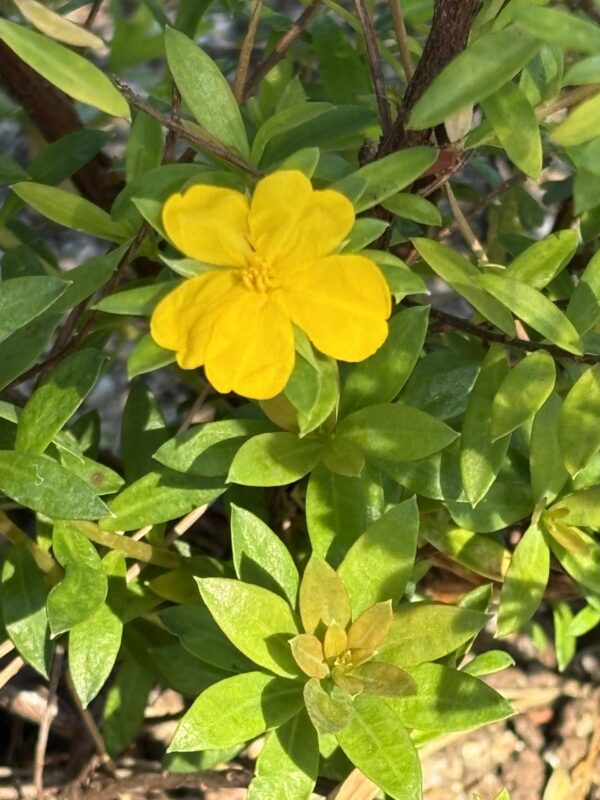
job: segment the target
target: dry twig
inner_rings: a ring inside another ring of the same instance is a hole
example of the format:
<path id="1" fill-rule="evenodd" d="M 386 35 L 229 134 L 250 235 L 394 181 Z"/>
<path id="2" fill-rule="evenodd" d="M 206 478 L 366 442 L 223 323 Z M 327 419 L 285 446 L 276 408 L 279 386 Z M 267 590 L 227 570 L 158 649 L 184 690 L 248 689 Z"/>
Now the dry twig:
<path id="1" fill-rule="evenodd" d="M 355 0 L 355 5 L 362 28 L 366 47 L 367 60 L 377 103 L 382 130 L 384 137 L 390 135 L 392 127 L 392 122 L 389 105 L 387 99 L 382 64 L 379 52 L 377 35 L 364 0 Z"/>
<path id="2" fill-rule="evenodd" d="M 242 44 L 234 84 L 234 95 L 239 104 L 243 100 L 250 62 L 255 40 L 263 4 L 263 0 L 252 0 L 252 7 L 247 31 Z"/>
<path id="3" fill-rule="evenodd" d="M 52 721 L 57 712 L 57 692 L 63 664 L 64 650 L 63 645 L 57 644 L 55 651 L 50 678 L 47 703 L 44 715 L 39 728 L 35 751 L 34 768 L 34 776 L 33 780 L 38 800 L 43 800 L 43 775 L 46 751 L 49 733 Z"/>

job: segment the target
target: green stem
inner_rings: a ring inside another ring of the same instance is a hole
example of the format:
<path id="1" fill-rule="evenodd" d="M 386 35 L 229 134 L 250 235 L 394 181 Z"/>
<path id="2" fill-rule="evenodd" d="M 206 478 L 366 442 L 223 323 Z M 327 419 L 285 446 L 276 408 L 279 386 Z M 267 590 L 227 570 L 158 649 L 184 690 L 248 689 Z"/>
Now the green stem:
<path id="1" fill-rule="evenodd" d="M 82 521 L 69 523 L 78 529 L 92 541 L 113 550 L 118 550 L 128 557 L 144 562 L 170 568 L 176 568 L 182 565 L 183 559 L 178 553 L 159 547 L 153 546 L 145 542 L 136 541 L 124 535 L 102 530 L 94 523 Z"/>

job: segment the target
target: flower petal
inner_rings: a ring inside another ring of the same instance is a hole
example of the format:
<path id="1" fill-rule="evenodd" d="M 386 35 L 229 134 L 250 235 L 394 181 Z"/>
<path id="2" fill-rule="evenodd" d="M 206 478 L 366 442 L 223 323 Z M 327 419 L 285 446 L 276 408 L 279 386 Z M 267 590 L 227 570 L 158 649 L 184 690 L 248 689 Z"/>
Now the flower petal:
<path id="1" fill-rule="evenodd" d="M 292 170 L 275 172 L 259 181 L 254 192 L 249 215 L 250 236 L 254 247 L 267 262 L 283 268 L 304 267 L 319 258 L 329 255 L 340 243 L 352 228 L 355 216 L 352 204 L 342 193 L 332 190 L 314 191 L 310 182 L 301 172 Z"/>
<path id="2" fill-rule="evenodd" d="M 233 270 L 215 270 L 186 280 L 161 300 L 154 311 L 151 320 L 151 335 L 160 346 L 177 352 L 177 362 L 183 369 L 192 369 L 204 363 L 206 349 L 217 318 L 222 312 L 223 305 L 232 301 L 236 294 L 244 291 L 240 286 L 240 282 Z"/>
<path id="3" fill-rule="evenodd" d="M 213 265 L 242 267 L 246 264 L 250 251 L 248 239 L 248 220 L 249 206 L 248 199 L 241 193 L 231 189 L 199 184 L 195 184 L 183 193 L 170 196 L 163 207 L 162 218 L 165 229 L 170 239 L 177 248 L 187 256 Z"/>
<path id="4" fill-rule="evenodd" d="M 356 255 L 339 255 L 322 259 L 311 266 L 288 277 L 283 288 L 292 321 L 306 333 L 316 347 L 322 352 L 337 359 L 348 361 L 360 361 L 373 354 L 385 341 L 388 331 L 387 320 L 391 311 L 391 301 L 390 292 L 384 277 L 375 264 L 365 257 Z"/>
<path id="5" fill-rule="evenodd" d="M 207 349 L 205 365 L 207 378 L 220 393 L 232 391 L 246 397 L 256 399 L 268 399 L 282 391 L 292 371 L 294 363 L 294 339 L 292 325 L 281 298 L 278 294 L 270 294 L 245 290 L 221 312 L 217 320 Z"/>

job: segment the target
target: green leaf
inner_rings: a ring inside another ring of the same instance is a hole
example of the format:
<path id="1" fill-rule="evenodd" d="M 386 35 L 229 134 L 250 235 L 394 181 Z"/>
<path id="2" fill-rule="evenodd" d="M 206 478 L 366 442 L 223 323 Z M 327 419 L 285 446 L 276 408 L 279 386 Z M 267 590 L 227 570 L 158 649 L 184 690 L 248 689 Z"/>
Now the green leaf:
<path id="1" fill-rule="evenodd" d="M 132 230 L 124 223 L 113 221 L 107 212 L 77 194 L 55 187 L 30 181 L 15 184 L 11 187 L 14 193 L 41 214 L 56 223 L 98 238 L 120 243 L 124 242 L 132 236 Z"/>
<path id="2" fill-rule="evenodd" d="M 417 695 L 400 698 L 391 698 L 387 700 L 399 718 L 407 727 L 425 731 L 444 732 L 466 730 L 510 717 L 513 712 L 510 705 L 503 697 L 482 681 L 466 673 L 455 670 L 440 664 L 424 663 L 409 672 L 417 684 Z"/>
<path id="3" fill-rule="evenodd" d="M 90 618 L 104 603 L 108 589 L 107 576 L 95 547 L 84 535 L 75 528 L 65 523 L 55 525 L 53 535 L 53 551 L 56 559 L 65 570 L 65 576 L 49 593 L 47 602 L 48 620 L 54 637 L 72 628 L 79 623 Z"/>
<path id="4" fill-rule="evenodd" d="M 4 154 L 0 154 L 0 185 L 4 186 L 29 179 L 28 173 L 13 159 Z"/>
<path id="5" fill-rule="evenodd" d="M 259 434 L 245 442 L 238 451 L 232 462 L 227 481 L 248 486 L 277 486 L 290 484 L 306 475 L 318 463 L 323 447 L 322 441 L 311 439 L 300 439 L 296 435 L 285 432 Z"/>
<path id="6" fill-rule="evenodd" d="M 414 106 L 408 124 L 409 129 L 422 129 L 432 127 L 442 122 L 453 114 L 467 107 L 484 100 L 511 80 L 533 57 L 541 45 L 539 41 L 520 35 L 512 29 L 489 33 L 480 37 L 465 50 L 452 60 L 433 81 Z M 490 58 L 490 53 L 494 53 L 494 58 Z"/>
<path id="7" fill-rule="evenodd" d="M 266 432 L 273 427 L 265 420 L 241 418 L 216 421 L 193 426 L 163 444 L 153 456 L 158 462 L 174 470 L 192 475 L 215 476 L 226 475 L 236 454 L 242 443 L 252 436 Z"/>
<path id="8" fill-rule="evenodd" d="M 306 711 L 302 710 L 281 726 L 270 733 L 256 763 L 256 772 L 248 791 L 248 800 L 271 800 L 278 797 L 284 797 L 288 800 L 310 800 L 318 774 L 319 758 L 319 745 L 317 733 L 311 723 Z"/>
<path id="9" fill-rule="evenodd" d="M 286 677 L 297 677 L 299 672 L 291 653 L 289 639 L 300 632 L 296 618 L 288 603 L 279 596 L 261 587 L 231 579 L 211 578 L 197 579 L 201 595 L 217 623 L 233 644 L 251 660 L 276 674 Z"/>
<path id="10" fill-rule="evenodd" d="M 600 318 L 600 254 L 596 254 L 588 263 L 570 297 L 566 312 L 567 316 L 581 335 L 593 328 Z"/>
<path id="11" fill-rule="evenodd" d="M 137 732 L 143 722 L 149 694 L 154 684 L 154 675 L 132 658 L 128 658 L 121 666 L 118 671 L 114 682 L 108 691 L 104 711 L 102 731 L 107 750 L 112 757 L 116 756 L 126 748 Z"/>
<path id="12" fill-rule="evenodd" d="M 162 468 L 145 475 L 120 492 L 109 504 L 109 513 L 114 516 L 102 520 L 100 524 L 103 529 L 112 531 L 131 530 L 172 520 L 185 515 L 200 506 L 211 503 L 224 492 L 224 486 L 216 479 L 200 479 L 193 475 L 186 475 Z"/>
<path id="13" fill-rule="evenodd" d="M 357 219 L 342 248 L 342 253 L 352 253 L 361 251 L 381 236 L 389 228 L 389 222 L 385 220 L 365 217 Z"/>
<path id="14" fill-rule="evenodd" d="M 460 447 L 460 472 L 465 492 L 470 503 L 475 506 L 483 499 L 496 478 L 507 452 L 509 441 L 508 436 L 496 441 L 492 440 L 492 408 L 497 393 L 509 371 L 508 364 L 502 348 L 494 345 L 488 352 L 469 398 L 462 428 Z"/>
<path id="15" fill-rule="evenodd" d="M 75 690 L 84 708 L 94 699 L 106 682 L 114 666 L 120 648 L 123 626 L 121 618 L 126 596 L 126 564 L 124 556 L 116 551 L 110 551 L 104 558 L 102 563 L 108 579 L 108 592 L 106 602 L 87 618 L 71 627 L 69 637 L 69 669 Z"/>
<path id="16" fill-rule="evenodd" d="M 354 412 L 341 421 L 336 432 L 337 437 L 354 445 L 363 451 L 367 458 L 397 460 L 401 457 L 404 461 L 419 460 L 447 447 L 459 435 L 442 422 L 426 413 L 401 403 L 397 402 L 392 404 L 380 404 L 364 408 Z"/>
<path id="17" fill-rule="evenodd" d="M 123 315 L 150 316 L 160 300 L 179 285 L 179 281 L 165 280 L 137 286 L 108 295 L 94 304 L 93 309 L 109 313 Z"/>
<path id="18" fill-rule="evenodd" d="M 260 127 L 257 132 L 252 145 L 251 156 L 253 163 L 259 164 L 266 148 L 272 139 L 280 134 L 284 134 L 294 128 L 330 110 L 335 106 L 328 102 L 303 102 L 279 111 L 267 119 Z"/>
<path id="19" fill-rule="evenodd" d="M 576 231 L 568 229 L 556 232 L 529 246 L 518 255 L 507 268 L 505 274 L 511 278 L 523 282 L 536 289 L 542 289 L 555 278 L 572 258 L 579 245 L 579 237 Z"/>
<path id="20" fill-rule="evenodd" d="M 204 605 L 197 604 L 193 605 L 177 605 L 169 607 L 159 613 L 160 619 L 168 631 L 179 637 L 182 646 L 194 656 L 209 664 L 227 671 L 237 673 L 254 669 L 254 664 L 235 648 L 218 626 L 209 610 Z"/>
<path id="21" fill-rule="evenodd" d="M 52 518 L 91 520 L 98 519 L 110 513 L 106 506 L 82 480 L 47 456 L 11 451 L 0 451 L 0 490 L 20 505 L 32 509 Z"/>
<path id="22" fill-rule="evenodd" d="M 528 516 L 533 510 L 534 506 L 530 488 L 526 483 L 514 482 L 508 482 L 498 479 L 492 485 L 482 500 L 473 508 L 470 503 L 466 502 L 447 501 L 447 508 L 453 520 L 458 526 L 480 533 L 487 533 L 501 530 Z"/>
<path id="23" fill-rule="evenodd" d="M 350 722 L 353 715 L 354 707 L 350 696 L 335 686 L 330 691 L 326 691 L 322 684 L 313 678 L 305 682 L 303 695 L 305 706 L 312 723 L 320 735 L 334 734 L 344 729 Z"/>
<path id="24" fill-rule="evenodd" d="M 396 800 L 414 800 L 421 795 L 421 766 L 417 752 L 408 732 L 387 700 L 374 696 L 362 695 L 354 699 L 354 714 L 350 725 L 336 735 L 342 749 L 354 765 L 388 795 Z"/>
<path id="25" fill-rule="evenodd" d="M 571 525 L 587 527 L 594 529 L 600 528 L 600 487 L 592 486 L 592 487 L 566 495 L 551 507 L 551 511 L 556 511 L 560 510 L 560 521 L 566 524 Z"/>
<path id="26" fill-rule="evenodd" d="M 354 616 L 361 614 L 364 610 L 378 602 L 390 599 L 395 602 L 402 596 L 412 571 L 415 557 L 419 525 L 418 509 L 414 497 L 389 510 L 360 536 L 352 546 L 337 571 L 349 594 Z"/>
<path id="27" fill-rule="evenodd" d="M 391 401 L 398 395 L 412 372 L 422 350 L 428 324 L 429 309 L 425 307 L 403 309 L 390 319 L 388 337 L 383 345 L 376 353 L 365 360 L 351 367 L 344 383 L 340 403 L 340 416 L 345 416 L 351 412 L 367 406 Z"/>
<path id="28" fill-rule="evenodd" d="M 541 528 L 536 524 L 531 524 L 519 542 L 512 555 L 511 560 L 502 588 L 497 627 L 497 636 L 506 636 L 523 627 L 532 617 L 543 598 L 550 571 L 550 553 Z"/>
<path id="29" fill-rule="evenodd" d="M 499 672 L 515 664 L 515 660 L 510 654 L 505 651 L 497 650 L 491 650 L 484 653 L 479 654 L 472 659 L 467 665 L 462 668 L 462 671 L 476 677 L 480 677 L 485 676 Z"/>
<path id="30" fill-rule="evenodd" d="M 304 436 L 319 427 L 330 415 L 336 406 L 339 396 L 339 378 L 337 364 L 335 360 L 309 349 L 305 357 L 297 353 L 293 371 L 284 390 L 284 395 L 298 411 L 298 421 L 299 435 Z"/>
<path id="31" fill-rule="evenodd" d="M 440 212 L 434 204 L 419 195 L 407 193 L 400 193 L 387 198 L 382 204 L 383 207 L 398 217 L 416 222 L 425 225 L 438 226 L 442 224 L 442 220 Z"/>
<path id="32" fill-rule="evenodd" d="M 21 413 L 17 430 L 15 449 L 26 452 L 43 453 L 54 437 L 74 414 L 94 386 L 99 376 L 102 366 L 107 358 L 100 350 L 84 349 L 72 354 L 58 364 L 45 378 L 30 396 Z"/>
<path id="33" fill-rule="evenodd" d="M 253 583 L 281 595 L 288 601 L 293 609 L 296 605 L 299 582 L 298 571 L 289 552 L 279 537 L 261 520 L 250 512 L 232 504 L 231 509 L 231 529 L 233 562 L 239 579 L 247 583 Z"/>
<path id="34" fill-rule="evenodd" d="M 422 529 L 422 534 L 432 545 L 455 561 L 478 574 L 496 581 L 501 581 L 509 562 L 509 552 L 492 537 L 479 534 L 459 527 L 433 522 Z"/>
<path id="35" fill-rule="evenodd" d="M 2 567 L 0 595 L 3 622 L 8 636 L 23 659 L 45 677 L 48 677 L 48 672 L 52 659 L 52 646 L 50 640 L 46 604 L 47 590 L 43 575 L 27 547 L 21 544 L 15 544 L 9 549 Z"/>
<path id="36" fill-rule="evenodd" d="M 16 331 L 0 344 L 0 389 L 4 388 L 36 363 L 39 357 L 47 346 L 51 337 L 60 321 L 60 315 L 48 313 L 42 315 L 22 329 Z"/>
<path id="37" fill-rule="evenodd" d="M 571 147 L 582 144 L 596 138 L 598 134 L 598 126 L 600 122 L 600 93 L 578 104 L 567 118 L 553 129 L 550 137 L 553 142 L 564 147 Z"/>
<path id="38" fill-rule="evenodd" d="M 600 610 L 597 609 L 590 605 L 587 605 L 574 616 L 569 626 L 568 632 L 571 636 L 579 637 L 584 635 L 595 628 L 600 624 Z"/>
<path id="39" fill-rule="evenodd" d="M 494 441 L 513 431 L 536 413 L 544 404 L 553 390 L 556 380 L 556 370 L 554 359 L 543 350 L 531 354 L 516 364 L 503 380 L 493 400 L 492 407 L 491 436 Z"/>
<path id="40" fill-rule="evenodd" d="M 169 752 L 183 752 L 221 748 L 244 742 L 254 738 L 268 730 L 279 727 L 298 712 L 302 704 L 302 685 L 260 672 L 248 672 L 228 678 L 206 689 L 182 718 L 169 747 Z"/>
<path id="41" fill-rule="evenodd" d="M 480 369 L 480 358 L 478 353 L 457 353 L 447 348 L 441 348 L 425 354 L 417 363 L 400 397 L 401 401 L 427 412 L 440 419 L 448 420 L 461 415 L 465 412 L 470 394 Z"/>
<path id="42" fill-rule="evenodd" d="M 66 47 L 38 33 L 4 19 L 0 23 L 0 39 L 26 63 L 51 83 L 74 99 L 99 109 L 110 115 L 131 119 L 127 103 L 106 75 L 85 58 Z"/>
<path id="43" fill-rule="evenodd" d="M 164 148 L 162 127 L 158 121 L 143 112 L 139 111 L 135 116 L 131 128 L 126 150 L 125 175 L 127 184 L 131 184 L 136 178 L 161 165 Z"/>
<path id="44" fill-rule="evenodd" d="M 0 342 L 5 340 L 18 329 L 26 325 L 39 316 L 50 307 L 64 294 L 68 287 L 68 283 L 58 278 L 37 276 L 12 278 L 0 282 Z"/>
<path id="45" fill-rule="evenodd" d="M 306 502 L 307 523 L 313 554 L 326 559 L 334 566 L 338 565 L 354 542 L 366 529 L 370 524 L 380 517 L 384 506 L 383 492 L 380 479 L 374 469 L 366 467 L 360 477 L 348 477 L 334 474 L 320 464 L 312 473 L 309 479 Z"/>
<path id="46" fill-rule="evenodd" d="M 64 293 L 54 305 L 52 311 L 58 313 L 64 313 L 92 295 L 108 281 L 114 273 L 129 245 L 126 243 L 109 251 L 106 255 L 94 258 L 68 271 L 68 278 L 70 283 Z"/>
<path id="47" fill-rule="evenodd" d="M 384 157 L 362 167 L 335 184 L 331 188 L 344 193 L 346 187 L 352 186 L 356 180 L 364 182 L 365 187 L 355 204 L 355 211 L 359 213 L 377 205 L 382 201 L 394 195 L 411 184 L 425 172 L 437 160 L 437 153 L 435 149 L 428 147 L 415 147 L 402 150 Z"/>
<path id="48" fill-rule="evenodd" d="M 556 9 L 529 5 L 522 5 L 513 9 L 512 16 L 514 24 L 525 33 L 534 37 L 560 46 L 567 50 L 573 50 L 594 55 L 600 51 L 600 30 L 597 25 L 570 13 Z"/>
<path id="49" fill-rule="evenodd" d="M 552 502 L 560 492 L 569 476 L 565 469 L 559 444 L 558 431 L 562 407 L 562 401 L 556 393 L 552 393 L 546 402 L 535 416 L 532 428 L 530 443 L 530 468 L 532 492 L 534 504 L 537 505 L 545 498 L 544 504 Z"/>
<path id="50" fill-rule="evenodd" d="M 150 334 L 143 335 L 132 350 L 127 361 L 127 375 L 130 380 L 142 374 L 154 371 L 168 365 L 172 364 L 175 360 L 175 354 L 174 352 L 161 347 L 155 343 Z"/>
<path id="51" fill-rule="evenodd" d="M 222 143 L 236 148 L 244 158 L 249 156 L 249 147 L 243 121 L 236 101 L 226 80 L 212 59 L 199 47 L 185 35 L 167 26 L 165 30 L 165 43 L 167 58 L 172 75 L 184 101 L 196 119 L 204 129 Z"/>
<path id="52" fill-rule="evenodd" d="M 571 608 L 567 602 L 561 601 L 554 606 L 553 610 L 554 632 L 554 639 L 558 671 L 563 673 L 575 655 L 577 647 L 576 639 L 569 630 L 573 620 L 573 613 Z"/>
<path id="53" fill-rule="evenodd" d="M 548 536 L 548 543 L 553 554 L 567 573 L 578 583 L 596 594 L 600 594 L 600 547 L 594 539 L 574 527 L 573 532 L 577 537 L 581 549 L 571 552 L 561 545 L 554 536 Z"/>
<path id="54" fill-rule="evenodd" d="M 414 272 L 399 258 L 391 253 L 374 249 L 367 249 L 361 254 L 375 262 L 384 276 L 391 292 L 397 301 L 410 294 L 429 294 L 427 286 L 423 278 Z"/>
<path id="55" fill-rule="evenodd" d="M 511 80 L 481 103 L 485 114 L 490 122 L 499 141 L 511 161 L 526 174 L 535 179 L 539 176 L 542 168 L 542 143 L 538 123 L 533 108 L 522 91 Z"/>
<path id="56" fill-rule="evenodd" d="M 321 625 L 329 627 L 336 622 L 343 630 L 349 623 L 352 617 L 350 601 L 346 588 L 335 571 L 323 560 L 313 555 L 306 566 L 304 572 L 300 586 L 299 597 L 299 609 L 304 631 L 311 634 L 319 630 Z"/>
<path id="57" fill-rule="evenodd" d="M 462 296 L 478 311 L 487 319 L 511 337 L 515 335 L 514 323 L 510 314 L 503 304 L 483 290 L 480 281 L 482 276 L 479 270 L 462 256 L 449 247 L 433 240 L 417 238 L 412 240 L 415 247 L 420 255 L 434 271 L 440 277 Z"/>
<path id="58" fill-rule="evenodd" d="M 394 664 L 399 667 L 408 668 L 446 656 L 471 639 L 487 624 L 488 616 L 478 611 L 449 605 L 420 602 L 400 605 L 394 616 L 394 621 L 388 635 L 379 649 L 378 660 Z"/>
<path id="59" fill-rule="evenodd" d="M 600 364 L 585 370 L 572 387 L 565 398 L 560 416 L 558 430 L 558 439 L 566 469 L 572 477 L 582 470 L 600 447 L 600 429 L 597 423 L 600 410 Z"/>
<path id="60" fill-rule="evenodd" d="M 370 661 L 360 665 L 352 671 L 351 676 L 359 680 L 363 686 L 363 692 L 384 697 L 401 697 L 416 693 L 416 685 L 408 673 L 392 664 L 374 661 Z"/>

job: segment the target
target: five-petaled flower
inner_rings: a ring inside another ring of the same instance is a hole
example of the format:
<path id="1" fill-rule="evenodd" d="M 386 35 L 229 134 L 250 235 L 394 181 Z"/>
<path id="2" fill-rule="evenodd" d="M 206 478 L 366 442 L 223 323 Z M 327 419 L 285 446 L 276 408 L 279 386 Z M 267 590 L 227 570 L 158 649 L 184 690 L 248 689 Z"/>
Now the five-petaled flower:
<path id="1" fill-rule="evenodd" d="M 251 203 L 244 194 L 230 189 L 198 184 L 167 199 L 163 211 L 163 223 L 170 240 L 185 255 L 215 267 L 185 281 L 158 303 L 151 320 L 151 333 L 157 344 L 176 352 L 177 363 L 186 370 L 204 365 L 208 381 L 221 393 L 232 391 L 249 398 L 268 399 L 282 391 L 294 367 L 294 325 L 303 330 L 318 350 L 334 358 L 353 362 L 365 359 L 379 348 L 387 336 L 387 322 L 391 309 L 390 291 L 381 272 L 371 260 L 358 254 L 335 254 L 356 221 L 352 204 L 342 193 L 332 190 L 313 190 L 310 182 L 300 171 L 278 171 L 258 181 Z"/>

